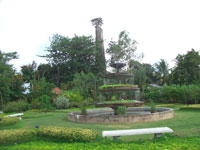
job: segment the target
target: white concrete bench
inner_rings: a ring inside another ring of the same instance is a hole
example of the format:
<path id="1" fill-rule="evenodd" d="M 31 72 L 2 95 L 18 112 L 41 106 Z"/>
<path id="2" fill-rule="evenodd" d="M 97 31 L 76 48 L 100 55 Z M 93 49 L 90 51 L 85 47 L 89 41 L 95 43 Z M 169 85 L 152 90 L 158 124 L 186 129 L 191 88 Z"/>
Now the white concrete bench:
<path id="1" fill-rule="evenodd" d="M 157 128 L 150 128 L 138 129 L 122 130 L 105 131 L 102 132 L 102 136 L 105 137 L 111 136 L 112 137 L 115 139 L 116 139 L 121 136 L 136 135 L 150 134 L 154 134 L 155 139 L 156 138 L 161 136 L 163 132 L 164 133 L 173 133 L 173 130 L 167 127 L 161 127 Z"/>
<path id="2" fill-rule="evenodd" d="M 19 117 L 20 121 L 22 119 L 21 116 L 25 114 L 23 113 L 16 113 L 18 114 L 14 114 L 5 116 L 6 117 Z"/>

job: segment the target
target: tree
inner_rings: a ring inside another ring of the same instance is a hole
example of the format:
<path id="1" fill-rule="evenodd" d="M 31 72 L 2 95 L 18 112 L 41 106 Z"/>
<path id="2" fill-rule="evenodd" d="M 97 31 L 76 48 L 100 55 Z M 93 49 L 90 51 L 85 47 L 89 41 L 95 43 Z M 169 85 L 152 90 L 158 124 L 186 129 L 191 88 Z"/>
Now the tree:
<path id="1" fill-rule="evenodd" d="M 50 45 L 48 49 L 47 50 L 48 54 L 43 57 L 46 57 L 50 66 L 52 70 L 51 70 L 54 81 L 54 83 L 58 86 L 60 86 L 61 81 L 64 83 L 66 83 L 73 80 L 73 77 L 75 73 L 79 73 L 82 71 L 86 73 L 89 72 L 94 72 L 95 70 L 95 43 L 92 37 L 90 36 L 78 36 L 76 35 L 72 38 L 70 38 L 56 34 L 52 37 Z"/>
<path id="2" fill-rule="evenodd" d="M 111 59 L 110 61 L 111 63 L 118 62 L 124 62 L 124 63 L 128 62 L 128 63 L 135 58 L 135 52 L 137 48 L 136 44 L 138 43 L 134 40 L 133 40 L 129 37 L 129 33 L 127 31 L 123 31 L 121 32 L 120 32 L 118 41 L 117 42 L 115 41 L 110 41 L 109 45 L 107 46 L 109 46 L 107 50 L 107 53 L 111 55 Z"/>
<path id="3" fill-rule="evenodd" d="M 9 64 L 9 61 L 13 59 L 17 59 L 17 53 L 15 52 L 7 53 L 3 53 L 1 50 L 0 52 L 0 106 L 2 109 L 3 104 L 9 102 L 7 101 L 12 101 L 18 99 L 22 97 L 22 93 L 24 90 L 22 87 L 21 77 L 18 73 L 18 75 L 15 75 L 15 71 L 12 66 L 12 65 Z"/>
<path id="4" fill-rule="evenodd" d="M 154 65 L 155 67 L 156 77 L 157 75 L 158 80 L 158 84 L 163 85 L 167 83 L 167 79 L 169 74 L 168 65 L 167 61 L 166 61 L 163 59 L 161 59 L 160 62 L 159 62 Z"/>
<path id="5" fill-rule="evenodd" d="M 187 52 L 188 53 L 184 55 L 180 55 L 180 53 L 176 58 L 176 65 L 172 70 L 171 74 L 170 75 L 170 81 L 174 84 L 181 84 L 179 85 L 187 84 L 185 85 L 194 84 L 199 84 L 200 82 L 200 56 L 198 52 L 193 49 L 192 50 Z"/>

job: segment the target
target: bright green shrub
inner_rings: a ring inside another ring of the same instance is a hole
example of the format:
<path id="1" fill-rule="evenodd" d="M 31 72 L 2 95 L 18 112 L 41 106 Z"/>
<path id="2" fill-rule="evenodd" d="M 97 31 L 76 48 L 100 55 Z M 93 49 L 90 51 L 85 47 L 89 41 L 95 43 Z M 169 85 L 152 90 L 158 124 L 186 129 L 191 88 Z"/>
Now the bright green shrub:
<path id="1" fill-rule="evenodd" d="M 2 117 L 1 119 L 0 117 L 1 122 L 0 120 L 0 128 L 2 126 L 13 125 L 19 122 L 19 118 L 17 117 Z"/>
<path id="2" fill-rule="evenodd" d="M 33 140 L 34 137 L 35 139 L 36 135 L 36 131 L 33 129 L 15 129 L 13 130 L 2 130 L 0 133 L 0 144 L 13 144 L 17 142 L 21 142 Z"/>
<path id="3" fill-rule="evenodd" d="M 125 115 L 126 113 L 126 107 L 122 106 L 118 107 L 116 111 L 116 115 Z"/>
<path id="4" fill-rule="evenodd" d="M 5 113 L 14 112 L 23 112 L 29 109 L 30 107 L 30 105 L 28 104 L 29 103 L 23 100 L 19 100 L 19 101 L 10 102 L 6 104 L 3 110 Z"/>
<path id="5" fill-rule="evenodd" d="M 82 141 L 80 142 L 90 141 L 96 139 L 97 135 L 97 132 L 93 131 L 93 130 L 77 128 L 72 128 L 56 127 L 46 127 L 44 128 L 39 128 L 37 132 L 37 135 L 40 137 L 46 137 L 60 139 L 65 140 L 67 142 L 73 142 Z"/>
<path id="6" fill-rule="evenodd" d="M 65 109 L 69 107 L 69 101 L 66 97 L 62 96 L 63 97 L 59 97 L 54 100 L 54 104 L 57 109 Z"/>

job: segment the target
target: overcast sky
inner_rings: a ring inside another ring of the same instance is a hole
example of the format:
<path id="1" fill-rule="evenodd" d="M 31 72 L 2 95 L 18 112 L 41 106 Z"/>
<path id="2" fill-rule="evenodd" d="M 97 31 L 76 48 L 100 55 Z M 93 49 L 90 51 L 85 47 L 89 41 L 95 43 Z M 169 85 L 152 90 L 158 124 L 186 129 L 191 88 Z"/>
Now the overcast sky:
<path id="1" fill-rule="evenodd" d="M 45 50 L 49 45 L 49 38 L 56 33 L 69 37 L 73 37 L 74 34 L 79 35 L 94 36 L 95 31 L 90 21 L 92 18 L 102 17 L 104 23 L 102 27 L 104 34 L 105 43 L 112 39 L 116 40 L 119 34 L 122 30 L 126 30 L 130 33 L 130 37 L 139 43 L 137 51 L 139 53 L 144 53 L 144 57 L 143 62 L 153 64 L 157 62 L 161 59 L 166 59 L 172 68 L 173 64 L 173 61 L 178 54 L 184 54 L 193 48 L 200 51 L 200 0 L 0 0 L 0 50 L 7 52 L 17 51 L 19 55 L 19 59 L 12 62 L 16 68 L 26 64 L 30 64 L 34 59 L 39 63 L 45 62 L 45 60 L 36 56 L 45 54 Z"/>

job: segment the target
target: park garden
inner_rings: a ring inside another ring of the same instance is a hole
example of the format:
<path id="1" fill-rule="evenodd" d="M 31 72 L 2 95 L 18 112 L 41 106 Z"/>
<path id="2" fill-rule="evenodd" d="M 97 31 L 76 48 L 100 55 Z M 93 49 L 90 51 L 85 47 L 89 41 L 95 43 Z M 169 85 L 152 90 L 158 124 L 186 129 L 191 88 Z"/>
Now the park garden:
<path id="1" fill-rule="evenodd" d="M 131 39 L 127 31 L 120 32 L 118 41 L 110 41 L 104 53 L 103 39 L 98 39 L 102 33 L 101 25 L 104 23 L 101 18 L 91 20 L 96 29 L 96 40 L 91 36 L 75 36 L 71 38 L 56 34 L 51 39 L 49 47 L 46 50 L 47 54 L 44 56 L 39 56 L 47 60 L 47 64 L 39 64 L 35 61 L 30 64 L 22 66 L 20 71 L 16 71 L 10 61 L 14 59 L 20 59 L 16 52 L 7 53 L 0 50 L 0 150 L 56 150 L 61 149 L 72 150 L 76 149 L 85 150 L 102 150 L 106 149 L 113 150 L 121 149 L 140 150 L 144 149 L 151 150 L 200 150 L 200 144 L 200 57 L 199 52 L 193 49 L 188 51 L 187 54 L 179 54 L 175 59 L 176 63 L 174 67 L 169 69 L 167 62 L 163 59 L 157 62 L 153 65 L 140 62 L 142 55 L 136 55 L 137 42 Z M 110 105 L 110 116 L 129 116 L 127 107 L 150 108 L 148 114 L 153 115 L 159 113 L 159 109 L 168 108 L 173 111 L 173 117 L 162 119 L 155 121 L 149 121 L 110 123 L 100 122 L 96 123 L 73 121 L 68 118 L 70 113 L 78 112 L 77 118 L 80 116 L 87 116 L 91 112 L 101 109 L 106 111 Z M 118 138 L 106 137 L 102 137 L 102 131 L 154 128 L 158 127 L 168 127 L 173 130 L 173 133 L 166 133 L 158 138 L 154 138 L 153 134 L 122 136 Z M 105 54 L 110 56 L 105 60 Z"/>

